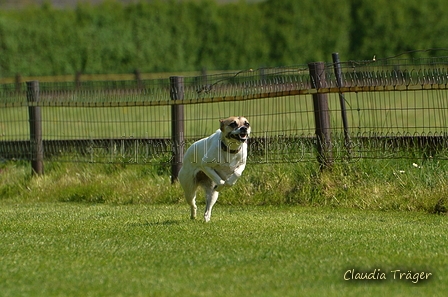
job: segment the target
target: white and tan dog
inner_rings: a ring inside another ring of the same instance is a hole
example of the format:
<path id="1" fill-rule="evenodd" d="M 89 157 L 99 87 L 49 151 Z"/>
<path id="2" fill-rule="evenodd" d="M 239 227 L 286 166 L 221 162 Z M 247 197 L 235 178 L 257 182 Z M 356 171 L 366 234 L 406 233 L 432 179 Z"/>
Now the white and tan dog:
<path id="1" fill-rule="evenodd" d="M 220 128 L 215 133 L 192 144 L 186 152 L 184 156 L 183 165 L 179 173 L 178 178 L 184 191 L 185 197 L 191 208 L 191 218 L 195 220 L 197 211 L 196 200 L 196 192 L 199 185 L 204 188 L 206 196 L 206 207 L 204 217 L 206 222 L 210 221 L 212 209 L 218 198 L 219 193 L 224 187 L 234 185 L 242 173 L 245 168 L 247 155 L 247 140 L 250 134 L 251 129 L 249 123 L 245 117 L 230 117 L 229 118 L 220 120 Z"/>

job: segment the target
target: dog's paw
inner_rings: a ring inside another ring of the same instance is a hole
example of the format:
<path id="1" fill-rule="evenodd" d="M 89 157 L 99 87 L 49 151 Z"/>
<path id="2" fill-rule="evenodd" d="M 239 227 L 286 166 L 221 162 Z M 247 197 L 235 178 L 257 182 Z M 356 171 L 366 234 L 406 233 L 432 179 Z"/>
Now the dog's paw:
<path id="1" fill-rule="evenodd" d="M 226 182 L 224 180 L 220 180 L 220 182 L 216 185 L 215 186 L 213 189 L 218 192 L 226 185 Z"/>
<path id="2" fill-rule="evenodd" d="M 233 186 L 237 181 L 239 177 L 240 176 L 236 174 L 232 174 L 226 181 L 225 184 L 228 186 Z"/>
<path id="3" fill-rule="evenodd" d="M 225 186 L 229 186 L 229 187 L 234 185 L 236 182 L 236 180 L 226 180 L 225 185 Z"/>

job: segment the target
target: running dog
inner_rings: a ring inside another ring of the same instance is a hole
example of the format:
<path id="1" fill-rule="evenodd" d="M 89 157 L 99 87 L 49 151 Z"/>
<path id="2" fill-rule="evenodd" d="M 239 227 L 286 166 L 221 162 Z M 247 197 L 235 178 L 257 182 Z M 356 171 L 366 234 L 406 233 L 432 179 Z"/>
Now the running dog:
<path id="1" fill-rule="evenodd" d="M 212 209 L 218 198 L 219 192 L 226 187 L 233 186 L 241 175 L 245 168 L 247 155 L 247 143 L 251 130 L 248 120 L 244 117 L 231 117 L 220 120 L 220 128 L 213 134 L 194 143 L 189 147 L 184 156 L 183 165 L 179 173 L 178 178 L 183 189 L 187 203 L 191 206 L 191 219 L 195 219 L 197 210 L 196 201 L 196 193 L 198 186 L 203 186 L 206 196 L 206 205 L 204 217 L 205 222 L 209 222 L 211 217 Z"/>

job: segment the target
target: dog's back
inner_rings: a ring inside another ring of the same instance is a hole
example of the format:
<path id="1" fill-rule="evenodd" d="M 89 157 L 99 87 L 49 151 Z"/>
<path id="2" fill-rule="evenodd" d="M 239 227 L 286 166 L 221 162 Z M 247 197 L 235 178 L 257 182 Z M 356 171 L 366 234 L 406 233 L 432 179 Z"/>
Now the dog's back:
<path id="1" fill-rule="evenodd" d="M 200 170 L 201 164 L 207 153 L 210 149 L 214 150 L 213 147 L 219 145 L 221 131 L 217 130 L 216 132 L 208 137 L 199 140 L 194 143 L 189 147 L 184 155 L 183 165 L 179 173 L 179 179 L 182 184 L 182 178 L 183 180 L 186 174 L 190 178 L 194 177 Z"/>

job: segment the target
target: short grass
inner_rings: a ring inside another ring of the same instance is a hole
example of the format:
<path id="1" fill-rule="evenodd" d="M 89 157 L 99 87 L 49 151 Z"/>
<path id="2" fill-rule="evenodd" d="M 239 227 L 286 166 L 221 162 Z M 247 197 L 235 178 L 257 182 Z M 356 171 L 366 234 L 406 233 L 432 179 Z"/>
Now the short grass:
<path id="1" fill-rule="evenodd" d="M 448 217 L 417 212 L 387 211 L 365 211 L 341 208 L 290 206 L 233 206 L 217 205 L 211 223 L 188 220 L 188 210 L 185 204 L 163 204 L 115 205 L 80 203 L 40 202 L 18 203 L 3 200 L 0 204 L 0 290 L 2 296 L 413 296 L 444 296 L 448 287 Z M 372 272 L 376 269 L 385 273 L 386 280 L 344 280 L 347 271 L 353 269 L 357 272 Z M 392 271 L 432 273 L 428 279 L 414 283 L 410 280 L 394 278 Z"/>

